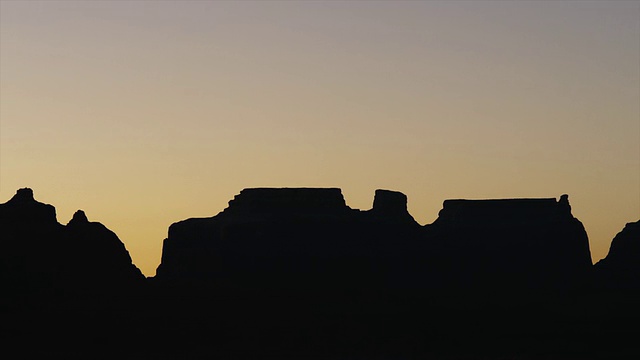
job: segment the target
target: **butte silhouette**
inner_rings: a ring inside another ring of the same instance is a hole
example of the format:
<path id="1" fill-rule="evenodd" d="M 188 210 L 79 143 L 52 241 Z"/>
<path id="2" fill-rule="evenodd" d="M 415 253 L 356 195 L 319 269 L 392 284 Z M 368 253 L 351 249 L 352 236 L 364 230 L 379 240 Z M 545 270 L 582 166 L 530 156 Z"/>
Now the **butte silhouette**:
<path id="1" fill-rule="evenodd" d="M 420 226 L 407 211 L 407 196 L 397 191 L 377 190 L 370 210 L 350 209 L 338 188 L 245 188 L 229 202 L 229 206 L 214 217 L 186 219 L 172 224 L 164 241 L 160 264 L 154 277 L 144 278 L 117 235 L 98 222 L 90 222 L 80 209 L 65 226 L 57 221 L 55 207 L 35 201 L 32 189 L 24 188 L 0 207 L 0 274 L 3 341 L 6 349 L 24 358 L 49 355 L 120 358 L 372 358 L 499 359 L 505 358 L 548 359 L 596 359 L 627 358 L 639 355 L 636 330 L 628 325 L 640 321 L 640 222 L 629 223 L 613 240 L 608 256 L 593 266 L 586 232 L 580 221 L 572 216 L 568 197 L 537 199 L 446 200 L 434 223 Z"/>

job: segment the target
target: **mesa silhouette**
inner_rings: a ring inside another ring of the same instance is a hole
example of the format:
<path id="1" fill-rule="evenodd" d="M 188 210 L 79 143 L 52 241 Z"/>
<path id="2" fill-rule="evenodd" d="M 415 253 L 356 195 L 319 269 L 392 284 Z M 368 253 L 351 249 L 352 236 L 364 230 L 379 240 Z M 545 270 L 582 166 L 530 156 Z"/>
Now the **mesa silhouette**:
<path id="1" fill-rule="evenodd" d="M 397 191 L 376 190 L 371 210 L 350 209 L 338 188 L 259 188 L 242 190 L 221 213 L 209 218 L 192 218 L 172 224 L 164 241 L 161 261 L 155 277 L 145 278 L 134 265 L 122 241 L 102 224 L 90 221 L 80 209 L 66 226 L 58 223 L 54 207 L 34 200 L 32 189 L 24 188 L 0 208 L 0 275 L 3 340 L 23 357 L 53 355 L 96 357 L 96 349 L 108 358 L 337 358 L 528 358 L 626 358 L 638 354 L 637 331 L 625 324 L 640 320 L 636 304 L 640 297 L 640 222 L 630 223 L 614 238 L 608 256 L 593 266 L 587 235 L 581 222 L 572 215 L 567 195 L 544 199 L 446 200 L 435 222 L 421 227 L 407 211 L 407 196 Z M 70 330 L 58 331 L 62 323 Z"/>
<path id="2" fill-rule="evenodd" d="M 385 190 L 376 190 L 372 210 L 364 211 L 348 208 L 339 189 L 282 188 L 282 189 L 244 189 L 231 201 L 228 208 L 212 218 L 190 219 L 173 224 L 163 245 L 162 261 L 157 271 L 156 279 L 166 281 L 199 281 L 227 289 L 285 291 L 326 291 L 355 292 L 405 290 L 530 290 L 573 289 L 586 285 L 592 266 L 587 235 L 581 223 L 572 215 L 566 194 L 559 199 L 453 200 L 446 200 L 435 223 L 422 227 L 407 212 L 407 197 L 402 193 Z"/>

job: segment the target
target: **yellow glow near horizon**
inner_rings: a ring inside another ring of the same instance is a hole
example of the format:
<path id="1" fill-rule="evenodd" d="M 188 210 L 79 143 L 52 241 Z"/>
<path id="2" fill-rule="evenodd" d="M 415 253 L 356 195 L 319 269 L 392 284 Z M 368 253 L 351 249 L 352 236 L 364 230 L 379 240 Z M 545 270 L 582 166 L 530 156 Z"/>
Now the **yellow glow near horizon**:
<path id="1" fill-rule="evenodd" d="M 568 192 L 574 215 L 583 222 L 589 235 L 594 262 L 605 256 L 613 236 L 628 222 L 640 219 L 640 4 L 636 2 L 293 2 L 1 1 L 0 6 L 0 203 L 8 200 L 19 187 L 32 187 L 38 200 L 56 206 L 60 223 L 67 223 L 76 209 L 85 209 L 90 220 L 102 222 L 119 236 L 144 274 L 154 276 L 168 225 L 185 218 L 216 215 L 244 187 L 341 187 L 350 207 L 370 209 L 377 187 L 401 191 L 408 196 L 410 213 L 422 224 L 433 222 L 445 198 L 557 197 Z"/>

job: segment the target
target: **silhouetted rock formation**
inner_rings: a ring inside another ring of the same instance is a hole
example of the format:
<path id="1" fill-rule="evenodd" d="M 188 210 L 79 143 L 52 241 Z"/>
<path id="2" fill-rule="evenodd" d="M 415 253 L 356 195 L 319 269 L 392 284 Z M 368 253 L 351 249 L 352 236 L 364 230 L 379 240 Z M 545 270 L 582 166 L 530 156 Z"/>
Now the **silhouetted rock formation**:
<path id="1" fill-rule="evenodd" d="M 408 224 L 411 226 L 416 223 L 413 217 L 409 213 L 407 207 L 407 196 L 401 192 L 377 189 L 375 192 L 373 207 L 370 211 L 377 219 L 387 222 L 399 222 Z"/>
<path id="2" fill-rule="evenodd" d="M 144 278 L 139 269 L 133 264 L 130 256 L 124 245 L 114 233 L 99 222 L 89 222 L 83 210 L 78 210 L 65 228 L 65 231 L 73 266 L 65 268 L 65 277 L 79 281 L 77 285 L 81 287 L 83 283 L 95 283 L 102 287 L 111 287 L 140 285 Z"/>
<path id="3" fill-rule="evenodd" d="M 0 278 L 4 286 L 8 289 L 7 294 L 12 294 L 12 289 L 16 289 L 15 294 L 20 295 L 32 292 L 40 292 L 50 288 L 53 283 L 58 271 L 57 265 L 60 260 L 64 261 L 69 259 L 55 259 L 55 254 L 58 254 L 57 247 L 64 243 L 63 226 L 57 222 L 55 208 L 51 205 L 40 203 L 35 200 L 31 189 L 25 188 L 19 190 L 8 202 L 0 205 Z"/>
<path id="4" fill-rule="evenodd" d="M 572 317 L 592 306 L 589 301 L 578 302 L 591 273 L 592 265 L 587 236 L 581 223 L 572 216 L 567 196 L 552 199 L 447 200 L 434 224 L 419 226 L 407 211 L 406 195 L 396 192 L 377 189 L 372 210 L 361 211 L 349 208 L 338 189 L 245 189 L 230 202 L 228 208 L 211 218 L 188 219 L 171 225 L 155 280 L 167 309 L 189 309 L 189 319 L 216 319 L 231 327 L 237 336 L 225 343 L 234 344 L 239 339 L 249 339 L 258 354 L 282 354 L 281 347 L 300 357 L 312 355 L 333 357 L 357 350 L 362 357 L 384 354 L 405 357 L 415 350 L 425 357 L 480 358 L 508 357 L 533 343 L 540 352 L 562 354 L 562 346 L 553 339 L 581 342 L 578 335 L 564 335 L 567 328 L 549 328 L 556 320 L 574 331 L 582 328 L 591 339 L 602 335 L 595 330 L 591 336 L 585 317 Z M 191 330 L 198 335 L 206 325 Z M 188 325 L 174 318 L 177 327 Z M 604 320 L 602 325 L 611 326 L 615 324 Z M 293 341 L 289 334 L 298 335 Z"/>
<path id="5" fill-rule="evenodd" d="M 635 222 L 627 223 L 623 230 L 616 235 L 613 239 L 607 256 L 595 264 L 595 268 L 597 283 L 598 287 L 622 290 L 640 290 L 640 220 Z"/>
<path id="6" fill-rule="evenodd" d="M 130 257 L 124 246 L 115 234 L 99 223 L 89 222 L 84 212 L 78 211 L 66 227 L 57 222 L 55 207 L 35 201 L 32 189 L 25 188 L 18 190 L 15 196 L 7 202 L 0 205 L 0 278 L 6 287 L 18 289 L 17 293 L 81 293 L 88 291 L 103 291 L 141 284 L 145 277 L 133 264 Z"/>
<path id="7" fill-rule="evenodd" d="M 249 214 L 253 215 L 266 214 L 270 216 L 282 213 L 292 213 L 317 214 L 320 216 L 344 212 L 349 210 L 345 202 L 340 189 L 334 188 L 324 188 L 320 189 L 308 188 L 251 188 L 242 190 L 240 194 L 235 196 L 229 203 L 229 207 L 226 211 L 238 214 Z"/>
<path id="8" fill-rule="evenodd" d="M 78 210 L 66 226 L 58 223 L 53 206 L 36 202 L 30 189 L 22 189 L 0 208 L 0 333 L 4 352 L 26 358 L 82 356 L 112 358 L 320 359 L 325 358 L 383 359 L 388 358 L 419 359 L 638 359 L 637 331 L 627 325 L 639 322 L 638 293 L 611 290 L 604 286 L 598 291 L 576 291 L 589 279 L 592 267 L 587 237 L 581 223 L 572 216 L 567 195 L 553 199 L 446 200 L 435 223 L 420 227 L 408 212 L 405 194 L 377 189 L 371 210 L 362 211 L 348 208 L 339 189 L 243 189 L 222 212 L 213 217 L 189 219 L 171 225 L 156 278 L 144 280 L 117 236 L 101 224 L 89 221 L 84 211 Z M 610 254 L 597 265 L 600 284 L 614 284 L 617 289 L 638 287 L 639 222 L 629 224 L 612 242 Z"/>
<path id="9" fill-rule="evenodd" d="M 202 280 L 224 288 L 246 289 L 290 289 L 316 291 L 327 288 L 360 291 L 373 285 L 391 281 L 384 275 L 386 270 L 394 271 L 389 262 L 404 255 L 408 260 L 406 243 L 414 241 L 420 227 L 406 211 L 406 198 L 403 194 L 378 190 L 373 210 L 366 212 L 352 209 L 347 206 L 339 189 L 282 188 L 278 189 L 246 189 L 229 202 L 229 207 L 212 218 L 190 219 L 173 224 L 169 229 L 169 236 L 164 242 L 162 262 L 157 271 L 157 280 Z"/>
<path id="10" fill-rule="evenodd" d="M 563 195 L 558 202 L 554 199 L 451 200 L 446 200 L 438 218 L 433 224 L 426 226 L 427 233 L 433 244 L 434 252 L 430 259 L 437 273 L 445 275 L 434 279 L 446 281 L 442 286 L 454 288 L 488 289 L 506 291 L 533 289 L 574 289 L 588 284 L 592 264 L 587 235 L 581 223 L 571 215 L 567 196 Z"/>
<path id="11" fill-rule="evenodd" d="M 204 281 L 217 286 L 249 288 L 267 287 L 323 289 L 329 291 L 385 291 L 392 289 L 431 290 L 441 289 L 460 290 L 553 290 L 577 288 L 587 283 L 592 266 L 587 235 L 581 223 L 571 215 L 567 196 L 555 199 L 447 200 L 435 223 L 421 228 L 407 211 L 407 199 L 403 193 L 377 189 L 372 210 L 365 211 L 353 210 L 346 205 L 339 189 L 286 189 L 245 189 L 231 201 L 227 209 L 211 218 L 185 220 L 171 225 L 168 238 L 164 242 L 162 262 L 158 269 L 156 279 L 163 280 L 175 279 Z"/>
<path id="12" fill-rule="evenodd" d="M 25 225 L 30 223 L 39 225 L 50 224 L 57 222 L 55 208 L 51 205 L 40 203 L 35 200 L 32 189 L 28 188 L 23 188 L 18 190 L 14 196 L 5 204 L 0 204 L 0 215 L 3 223 L 19 223 Z"/>

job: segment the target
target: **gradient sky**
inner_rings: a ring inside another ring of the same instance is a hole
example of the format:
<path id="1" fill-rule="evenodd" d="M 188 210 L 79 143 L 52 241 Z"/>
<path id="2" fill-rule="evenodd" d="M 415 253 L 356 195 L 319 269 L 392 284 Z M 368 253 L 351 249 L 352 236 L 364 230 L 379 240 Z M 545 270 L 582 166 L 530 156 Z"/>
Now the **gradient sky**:
<path id="1" fill-rule="evenodd" d="M 8 201 L 19 187 L 33 187 L 37 200 L 55 205 L 60 223 L 67 223 L 77 208 L 117 233 L 145 275 L 154 275 L 169 224 L 186 218 L 216 215 L 244 187 L 340 187 L 351 208 L 370 209 L 376 188 L 396 189 L 408 195 L 410 212 L 421 224 L 432 223 L 446 198 L 558 197 L 567 192 L 574 214 L 587 228 L 594 262 L 605 256 L 612 238 L 626 223 L 640 219 L 640 1 L 524 1 L 374 2 L 42 1 L 0 1 L 0 202 Z"/>

